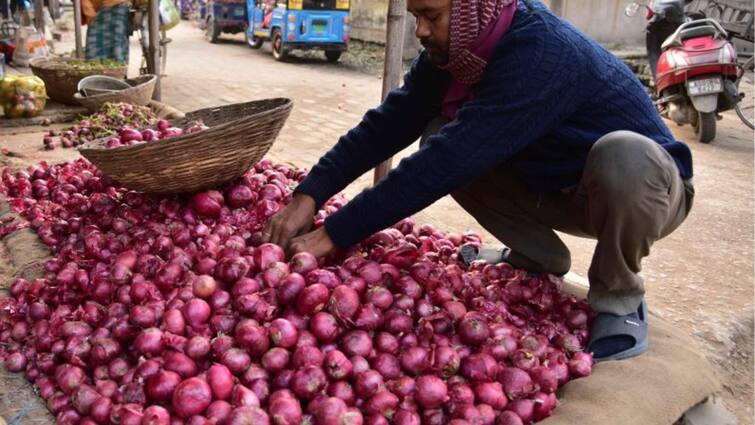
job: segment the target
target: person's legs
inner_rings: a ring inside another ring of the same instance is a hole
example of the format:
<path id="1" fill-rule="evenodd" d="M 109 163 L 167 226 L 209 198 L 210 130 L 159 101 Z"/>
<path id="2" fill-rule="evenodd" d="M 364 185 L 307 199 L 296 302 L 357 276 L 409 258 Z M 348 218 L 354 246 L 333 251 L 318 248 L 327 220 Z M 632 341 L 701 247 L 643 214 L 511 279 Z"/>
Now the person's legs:
<path id="1" fill-rule="evenodd" d="M 598 241 L 588 274 L 590 285 L 589 301 L 593 309 L 599 312 L 623 315 L 635 312 L 644 295 L 643 279 L 638 275 L 641 269 L 641 260 L 649 254 L 650 246 L 657 240 L 669 234 L 679 226 L 687 216 L 687 203 L 684 184 L 673 160 L 667 152 L 652 140 L 636 133 L 625 131 L 619 131 L 608 134 L 597 141 L 589 153 L 577 196 L 586 198 L 588 227 Z"/>
<path id="2" fill-rule="evenodd" d="M 596 142 L 588 156 L 583 176 L 574 198 L 585 203 L 587 214 L 583 215 L 587 221 L 584 225 L 598 240 L 588 274 L 590 286 L 588 297 L 591 307 L 600 314 L 592 323 L 591 340 L 588 348 L 598 360 L 623 359 L 641 354 L 647 347 L 647 320 L 645 316 L 643 279 L 639 276 L 642 258 L 648 256 L 651 245 L 677 228 L 685 219 L 690 207 L 692 188 L 684 183 L 671 156 L 655 142 L 641 135 L 625 131 L 609 133 Z"/>
<path id="3" fill-rule="evenodd" d="M 505 260 L 515 266 L 533 272 L 547 272 L 559 275 L 565 274 L 571 266 L 570 251 L 552 229 L 562 227 L 572 228 L 576 221 L 568 213 L 567 196 L 543 196 L 528 191 L 522 179 L 503 165 L 493 170 L 452 193 L 452 197 L 489 232 L 510 249 Z M 439 131 L 446 121 L 439 118 L 429 124 L 420 142 L 420 146 L 424 145 L 429 137 Z M 554 225 L 555 221 L 561 225 Z"/>

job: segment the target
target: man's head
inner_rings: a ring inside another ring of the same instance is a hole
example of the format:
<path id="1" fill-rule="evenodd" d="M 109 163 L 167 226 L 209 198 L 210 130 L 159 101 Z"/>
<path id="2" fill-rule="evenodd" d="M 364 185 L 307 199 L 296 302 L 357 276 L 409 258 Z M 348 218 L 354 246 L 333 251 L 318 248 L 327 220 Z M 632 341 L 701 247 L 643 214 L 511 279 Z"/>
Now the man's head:
<path id="1" fill-rule="evenodd" d="M 407 0 L 407 10 L 416 18 L 416 29 L 415 34 L 427 52 L 432 62 L 437 65 L 445 65 L 449 58 L 450 40 L 451 0 Z"/>

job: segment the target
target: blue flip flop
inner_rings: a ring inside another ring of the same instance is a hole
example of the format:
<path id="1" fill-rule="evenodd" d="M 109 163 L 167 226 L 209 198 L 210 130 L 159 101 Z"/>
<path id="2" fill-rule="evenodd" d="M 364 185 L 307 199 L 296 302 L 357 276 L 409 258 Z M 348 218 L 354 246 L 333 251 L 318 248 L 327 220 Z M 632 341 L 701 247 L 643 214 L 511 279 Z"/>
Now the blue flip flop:
<path id="1" fill-rule="evenodd" d="M 648 347 L 647 303 L 643 300 L 640 305 L 636 314 L 622 316 L 606 313 L 599 314 L 592 322 L 590 337 L 586 351 L 593 353 L 595 362 L 599 362 L 615 360 L 621 360 L 637 356 L 646 351 Z M 611 351 L 611 345 L 629 346 L 628 347 L 612 354 L 602 355 L 600 351 Z M 598 348 L 600 344 L 608 346 Z"/>
<path id="2" fill-rule="evenodd" d="M 486 248 L 478 247 L 474 245 L 467 244 L 460 247 L 459 252 L 459 256 L 464 264 L 468 267 L 475 261 L 483 261 L 488 264 L 497 264 L 506 261 L 510 249 L 506 247 L 494 248 Z"/>

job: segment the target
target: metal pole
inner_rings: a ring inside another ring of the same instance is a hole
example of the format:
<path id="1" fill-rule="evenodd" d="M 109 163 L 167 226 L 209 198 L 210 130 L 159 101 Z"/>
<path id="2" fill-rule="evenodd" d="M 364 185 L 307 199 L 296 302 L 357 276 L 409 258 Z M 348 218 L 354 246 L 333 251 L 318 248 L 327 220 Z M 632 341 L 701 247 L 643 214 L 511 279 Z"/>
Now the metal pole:
<path id="1" fill-rule="evenodd" d="M 149 28 L 149 40 L 148 53 L 149 57 L 147 63 L 149 72 L 156 75 L 157 80 L 153 96 L 153 100 L 161 101 L 161 81 L 160 58 L 160 35 L 159 0 L 149 0 L 148 22 Z"/>
<path id="2" fill-rule="evenodd" d="M 73 0 L 74 10 L 74 20 L 75 40 L 76 58 L 83 58 L 82 35 L 82 17 L 81 0 Z"/>
<path id="3" fill-rule="evenodd" d="M 392 89 L 400 85 L 402 74 L 402 62 L 405 26 L 404 22 L 406 13 L 406 0 L 390 0 L 388 9 L 385 58 L 383 77 L 382 100 L 384 100 Z M 390 171 L 392 164 L 392 157 L 375 167 L 373 184 L 377 184 Z"/>
<path id="4" fill-rule="evenodd" d="M 45 35 L 45 30 L 44 7 L 44 0 L 34 0 L 34 25 L 39 32 L 43 35 Z"/>

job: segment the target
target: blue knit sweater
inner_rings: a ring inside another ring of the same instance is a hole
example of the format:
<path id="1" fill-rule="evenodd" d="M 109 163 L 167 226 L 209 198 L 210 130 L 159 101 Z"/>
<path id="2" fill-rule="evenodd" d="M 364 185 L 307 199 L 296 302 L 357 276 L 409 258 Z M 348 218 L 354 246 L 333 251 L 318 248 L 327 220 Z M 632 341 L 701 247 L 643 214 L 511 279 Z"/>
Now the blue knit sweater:
<path id="1" fill-rule="evenodd" d="M 500 40 L 482 78 L 475 88 L 475 98 L 462 106 L 454 119 L 414 154 L 406 158 L 379 184 L 363 192 L 325 221 L 326 231 L 338 247 L 348 247 L 377 231 L 415 213 L 495 167 L 505 163 L 518 172 L 531 190 L 546 193 L 578 184 L 590 147 L 602 136 L 615 130 L 631 130 L 653 139 L 673 156 L 683 179 L 692 177 L 692 161 L 689 147 L 674 140 L 639 81 L 619 59 L 569 24 L 554 15 L 538 1 L 521 1 L 509 30 Z M 344 135 L 330 151 L 322 157 L 295 191 L 312 196 L 319 206 L 364 173 L 417 140 L 431 119 L 440 115 L 441 102 L 450 81 L 450 75 L 431 64 L 426 54 L 422 52 L 405 77 L 403 86 L 391 92 L 381 106 L 367 112 L 359 125 Z"/>

